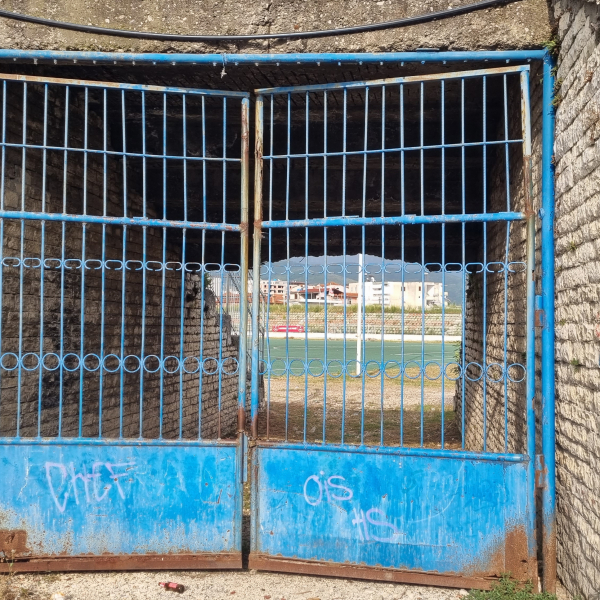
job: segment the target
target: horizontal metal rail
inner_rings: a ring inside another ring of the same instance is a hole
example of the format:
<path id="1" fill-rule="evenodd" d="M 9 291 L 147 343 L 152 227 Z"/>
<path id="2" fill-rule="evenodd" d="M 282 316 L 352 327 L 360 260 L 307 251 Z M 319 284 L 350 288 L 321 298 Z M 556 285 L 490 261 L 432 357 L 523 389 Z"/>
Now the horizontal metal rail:
<path id="1" fill-rule="evenodd" d="M 222 231 L 240 231 L 242 226 L 234 224 L 168 220 L 162 219 L 138 217 L 120 217 L 93 215 L 36 212 L 24 211 L 0 210 L 0 218 L 23 220 L 68 222 L 85 223 L 93 223 L 111 225 L 130 225 L 150 227 L 160 227 L 180 229 L 192 229 Z"/>
<path id="2" fill-rule="evenodd" d="M 0 437 L 0 445 L 12 446 L 21 445 L 51 446 L 58 445 L 62 446 L 66 445 L 73 446 L 93 446 L 100 447 L 107 446 L 114 447 L 118 446 L 139 447 L 157 446 L 166 447 L 213 447 L 216 445 L 233 447 L 238 445 L 237 440 L 231 439 L 208 440 L 200 439 L 132 439 L 97 438 L 75 437 L 67 437 L 59 436 L 54 438 L 42 437 L 36 438 L 14 437 Z"/>
<path id="3" fill-rule="evenodd" d="M 369 53 L 292 53 L 280 54 L 276 53 L 254 54 L 210 54 L 95 52 L 2 49 L 0 53 L 0 60 L 39 62 L 38 61 L 82 63 L 119 64 L 166 64 L 175 65 L 182 64 L 219 66 L 297 64 L 336 64 L 353 63 L 357 64 L 398 63 L 452 63 L 474 61 L 519 61 L 542 60 L 546 50 L 471 51 L 432 51 Z"/>
<path id="4" fill-rule="evenodd" d="M 9 148 L 40 150 L 46 150 L 60 152 L 76 152 L 84 154 L 91 154 L 131 158 L 144 158 L 166 160 L 176 160 L 193 162 L 236 163 L 240 163 L 242 159 L 233 157 L 213 157 L 203 156 L 181 155 L 160 154 L 128 152 L 121 151 L 76 147 L 49 145 L 21 143 L 0 142 L 0 149 L 4 147 Z"/>
<path id="5" fill-rule="evenodd" d="M 250 98 L 250 92 L 213 90 L 205 90 L 189 88 L 156 86 L 150 85 L 94 81 L 65 78 L 42 77 L 26 75 L 0 73 L 0 80 L 65 86 L 86 87 L 91 88 L 124 90 L 146 92 L 155 92 L 163 94 L 178 94 L 208 96 L 240 98 Z"/>
<path id="6" fill-rule="evenodd" d="M 499 213 L 457 214 L 429 215 L 406 215 L 390 217 L 333 217 L 297 220 L 263 221 L 260 226 L 267 229 L 301 227 L 361 226 L 378 225 L 401 225 L 447 223 L 488 222 L 499 222 L 520 221 L 526 218 L 525 214 L 521 212 L 504 212 Z"/>
<path id="7" fill-rule="evenodd" d="M 321 92 L 327 91 L 379 87 L 397 84 L 408 84 L 412 83 L 419 84 L 429 81 L 436 81 L 454 79 L 460 80 L 478 78 L 485 76 L 498 76 L 529 71 L 528 64 L 508 67 L 457 72 L 410 76 L 364 81 L 358 81 L 336 82 L 328 84 L 318 84 L 302 86 L 293 86 L 255 89 L 255 94 L 275 95 L 316 91 Z"/>
<path id="8" fill-rule="evenodd" d="M 523 143 L 523 140 L 519 138 L 508 140 L 483 141 L 475 142 L 468 142 L 449 144 L 418 145 L 414 146 L 384 148 L 367 150 L 339 151 L 301 153 L 267 155 L 263 156 L 263 160 L 285 159 L 318 158 L 341 156 L 339 157 L 352 156 L 377 155 L 404 152 L 426 150 L 438 150 L 452 148 L 473 148 L 489 146 Z"/>
<path id="9" fill-rule="evenodd" d="M 323 444 L 273 442 L 260 440 L 256 447 L 296 450 L 300 448 L 307 451 L 354 453 L 384 455 L 411 456 L 438 458 L 445 458 L 457 460 L 464 460 L 519 463 L 529 461 L 529 457 L 523 454 L 503 453 L 490 453 L 424 448 L 382 446 L 372 447 L 347 444 L 342 445 L 329 443 Z"/>

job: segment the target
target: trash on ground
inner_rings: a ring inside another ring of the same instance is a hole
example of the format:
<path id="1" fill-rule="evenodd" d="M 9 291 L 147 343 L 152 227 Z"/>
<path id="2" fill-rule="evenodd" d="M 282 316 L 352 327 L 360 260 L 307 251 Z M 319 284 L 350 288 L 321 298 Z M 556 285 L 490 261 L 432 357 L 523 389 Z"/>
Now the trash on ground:
<path id="1" fill-rule="evenodd" d="M 173 582 L 159 582 L 159 586 L 162 586 L 165 590 L 166 591 L 170 591 L 178 593 L 183 593 L 185 589 L 183 585 Z"/>

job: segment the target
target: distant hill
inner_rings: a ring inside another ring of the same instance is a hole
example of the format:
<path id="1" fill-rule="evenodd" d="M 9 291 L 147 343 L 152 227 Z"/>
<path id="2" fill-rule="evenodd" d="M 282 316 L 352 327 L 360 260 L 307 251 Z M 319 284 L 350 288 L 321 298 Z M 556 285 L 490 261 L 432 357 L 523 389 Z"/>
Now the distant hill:
<path id="1" fill-rule="evenodd" d="M 290 272 L 289 277 L 290 281 L 305 281 L 308 277 L 308 283 L 312 285 L 325 283 L 324 265 L 328 265 L 327 282 L 341 284 L 345 281 L 342 272 L 344 262 L 342 256 L 309 256 L 308 258 L 302 257 L 293 257 L 289 259 Z M 386 281 L 402 281 L 402 260 L 384 260 L 380 257 L 365 254 L 365 278 L 371 278 L 375 281 L 381 281 L 383 276 Z M 445 273 L 445 284 L 449 302 L 455 304 L 461 304 L 463 291 L 462 274 Z M 347 269 L 346 284 L 358 281 L 359 266 L 359 255 L 346 255 L 345 263 Z M 278 279 L 286 281 L 288 277 L 286 270 L 287 259 L 272 263 L 272 280 Z M 409 264 L 404 274 L 404 281 L 421 281 L 423 277 L 422 273 L 416 271 L 420 269 L 419 265 Z M 430 273 L 425 276 L 426 281 L 442 282 L 442 273 Z M 304 269 L 308 263 L 308 276 Z M 266 278 L 266 274 L 261 277 Z"/>

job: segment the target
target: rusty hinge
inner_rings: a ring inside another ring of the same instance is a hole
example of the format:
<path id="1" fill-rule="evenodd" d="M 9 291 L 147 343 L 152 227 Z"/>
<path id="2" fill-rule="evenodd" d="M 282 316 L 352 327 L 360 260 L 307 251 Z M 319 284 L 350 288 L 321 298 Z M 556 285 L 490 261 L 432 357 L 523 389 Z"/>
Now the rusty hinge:
<path id="1" fill-rule="evenodd" d="M 535 487 L 539 489 L 544 489 L 546 485 L 546 473 L 547 471 L 545 465 L 544 458 L 544 454 L 537 454 L 535 457 Z"/>
<path id="2" fill-rule="evenodd" d="M 240 441 L 241 445 L 241 459 L 242 463 L 241 476 L 241 483 L 243 484 L 248 481 L 248 437 L 245 433 L 241 433 L 241 437 Z"/>
<path id="3" fill-rule="evenodd" d="M 543 299 L 541 295 L 535 295 L 535 310 L 534 319 L 535 327 L 543 327 L 545 323 L 545 312 L 543 308 Z"/>

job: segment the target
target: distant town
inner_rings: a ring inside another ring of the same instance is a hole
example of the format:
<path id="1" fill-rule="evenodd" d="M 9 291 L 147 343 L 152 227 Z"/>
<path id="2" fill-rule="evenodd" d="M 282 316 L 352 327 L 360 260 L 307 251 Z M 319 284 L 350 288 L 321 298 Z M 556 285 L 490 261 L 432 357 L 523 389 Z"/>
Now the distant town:
<path id="1" fill-rule="evenodd" d="M 364 294 L 364 304 L 368 306 L 374 305 L 388 307 L 423 307 L 428 308 L 449 306 L 448 293 L 440 282 L 398 282 L 394 281 L 386 282 L 377 281 L 353 282 L 345 286 L 337 283 L 325 284 L 311 284 L 307 286 L 305 282 L 271 279 L 260 281 L 260 291 L 266 301 L 273 305 L 325 305 L 350 306 L 363 303 L 362 294 Z M 223 286 L 220 279 L 213 279 L 210 286 L 220 302 L 235 304 L 239 302 L 239 288 L 232 284 L 229 277 L 225 277 Z M 249 292 L 253 289 L 250 283 Z"/>
<path id="2" fill-rule="evenodd" d="M 360 293 L 364 294 L 364 304 L 368 305 L 399 306 L 423 306 L 423 293 L 425 307 L 448 305 L 447 292 L 444 294 L 442 283 L 433 282 L 386 282 L 376 281 L 354 282 L 345 286 L 338 284 L 319 284 L 306 286 L 304 282 L 297 282 L 282 280 L 261 280 L 261 293 L 269 297 L 271 304 L 310 304 L 353 305 L 362 300 Z"/>

